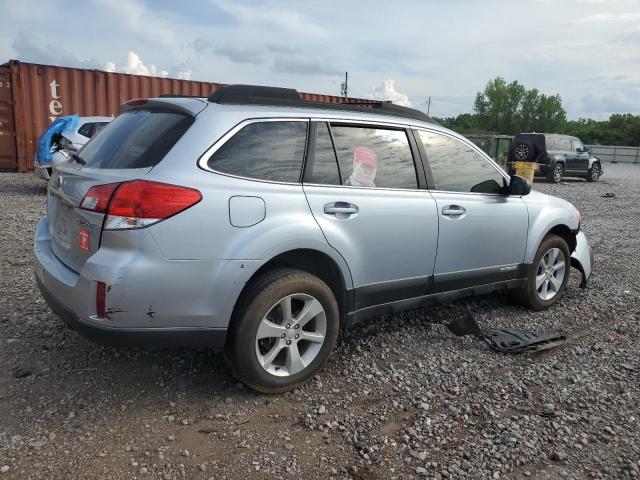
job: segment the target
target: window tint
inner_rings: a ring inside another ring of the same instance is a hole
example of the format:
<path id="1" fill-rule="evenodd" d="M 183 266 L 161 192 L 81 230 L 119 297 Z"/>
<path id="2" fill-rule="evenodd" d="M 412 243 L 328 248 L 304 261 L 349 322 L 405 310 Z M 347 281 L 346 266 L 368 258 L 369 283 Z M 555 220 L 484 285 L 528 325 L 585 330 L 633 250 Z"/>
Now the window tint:
<path id="1" fill-rule="evenodd" d="M 492 193 L 500 193 L 504 184 L 504 178 L 493 165 L 470 146 L 452 137 L 432 132 L 419 131 L 420 138 L 423 143 L 434 181 L 436 190 L 459 192 Z"/>
<path id="2" fill-rule="evenodd" d="M 577 139 L 572 139 L 572 148 L 574 151 L 578 149 L 584 149 L 584 147 L 581 141 Z"/>
<path id="3" fill-rule="evenodd" d="M 337 161 L 329 129 L 327 124 L 322 123 L 318 125 L 317 129 L 313 163 L 311 172 L 308 172 L 308 179 L 306 179 L 309 183 L 313 183 L 333 185 L 341 185 Z"/>
<path id="4" fill-rule="evenodd" d="M 306 140 L 307 122 L 281 122 L 258 122 L 249 124 L 238 132 L 215 152 L 208 162 L 209 167 L 221 172 L 246 177 L 266 180 L 288 182 L 299 182 Z"/>
<path id="5" fill-rule="evenodd" d="M 555 151 L 559 150 L 558 142 L 556 137 L 552 137 L 548 136 L 546 137 L 545 138 L 546 150 L 549 151 Z"/>
<path id="6" fill-rule="evenodd" d="M 109 124 L 109 122 L 99 122 L 95 124 L 95 129 L 93 133 L 92 132 L 92 136 L 94 136 L 102 130 L 103 130 L 105 126 Z"/>
<path id="7" fill-rule="evenodd" d="M 566 137 L 556 137 L 555 140 L 556 148 L 553 150 L 564 151 L 568 151 L 572 150 L 571 143 L 570 139 Z"/>
<path id="8" fill-rule="evenodd" d="M 85 123 L 78 129 L 78 133 L 88 138 L 91 138 L 94 125 L 94 123 Z"/>
<path id="9" fill-rule="evenodd" d="M 123 113 L 107 125 L 101 133 L 94 139 L 86 144 L 79 154 L 89 167 L 96 168 L 114 169 L 121 168 L 141 168 L 154 166 L 159 163 L 186 131 L 194 121 L 193 117 L 178 113 L 143 110 L 136 110 Z"/>
<path id="10" fill-rule="evenodd" d="M 389 188 L 401 188 L 412 189 L 417 188 L 417 178 L 413 159 L 405 131 L 376 128 L 367 128 L 337 125 L 331 126 L 338 158 L 340 171 L 343 185 Z"/>

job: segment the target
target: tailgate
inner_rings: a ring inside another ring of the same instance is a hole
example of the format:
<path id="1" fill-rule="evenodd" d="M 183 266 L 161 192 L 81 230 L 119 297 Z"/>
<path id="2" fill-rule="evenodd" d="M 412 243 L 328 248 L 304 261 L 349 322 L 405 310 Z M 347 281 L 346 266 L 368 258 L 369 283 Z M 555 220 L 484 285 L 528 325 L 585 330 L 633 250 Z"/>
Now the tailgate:
<path id="1" fill-rule="evenodd" d="M 78 208 L 88 189 L 95 185 L 121 182 L 142 177 L 152 168 L 128 169 L 102 169 L 82 168 L 79 164 L 71 163 L 55 169 L 49 184 L 47 196 L 47 214 L 50 232 L 52 239 L 52 248 L 57 258 L 74 271 L 79 272 L 87 259 L 98 250 L 104 217 L 102 213 L 91 212 Z"/>

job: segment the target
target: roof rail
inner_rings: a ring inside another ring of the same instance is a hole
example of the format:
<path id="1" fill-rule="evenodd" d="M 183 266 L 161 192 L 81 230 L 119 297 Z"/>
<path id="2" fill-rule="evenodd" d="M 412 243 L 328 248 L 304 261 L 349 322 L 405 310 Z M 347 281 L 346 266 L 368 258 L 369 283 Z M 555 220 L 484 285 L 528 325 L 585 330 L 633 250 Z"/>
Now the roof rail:
<path id="1" fill-rule="evenodd" d="M 303 99 L 295 89 L 265 86 L 245 85 L 227 85 L 216 90 L 208 98 L 209 102 L 221 104 L 247 105 L 280 106 L 306 108 L 310 108 L 390 115 L 428 122 L 435 123 L 431 118 L 421 111 L 406 107 L 396 105 L 388 101 L 345 99 L 345 103 L 333 103 L 307 100 Z"/>

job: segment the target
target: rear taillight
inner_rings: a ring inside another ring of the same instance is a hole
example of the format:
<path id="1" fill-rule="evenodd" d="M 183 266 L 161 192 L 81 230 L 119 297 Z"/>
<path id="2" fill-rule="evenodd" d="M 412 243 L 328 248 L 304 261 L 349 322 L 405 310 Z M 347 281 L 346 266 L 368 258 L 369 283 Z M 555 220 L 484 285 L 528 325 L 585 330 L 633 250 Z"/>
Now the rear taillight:
<path id="1" fill-rule="evenodd" d="M 136 180 L 117 184 L 111 184 L 92 187 L 87 193 L 81 204 L 81 208 L 108 214 L 104 223 L 104 230 L 113 230 L 143 228 L 173 216 L 185 210 L 198 203 L 203 198 L 199 191 L 191 188 L 143 180 Z M 108 195 L 106 208 L 98 209 L 98 205 L 103 206 L 103 198 Z M 87 207 L 96 203 L 94 208 Z M 105 187 L 111 187 L 110 191 Z"/>
<path id="2" fill-rule="evenodd" d="M 80 208 L 85 210 L 102 213 L 106 213 L 109 203 L 114 191 L 121 184 L 117 183 L 98 185 L 91 187 L 85 195 L 80 205 Z"/>

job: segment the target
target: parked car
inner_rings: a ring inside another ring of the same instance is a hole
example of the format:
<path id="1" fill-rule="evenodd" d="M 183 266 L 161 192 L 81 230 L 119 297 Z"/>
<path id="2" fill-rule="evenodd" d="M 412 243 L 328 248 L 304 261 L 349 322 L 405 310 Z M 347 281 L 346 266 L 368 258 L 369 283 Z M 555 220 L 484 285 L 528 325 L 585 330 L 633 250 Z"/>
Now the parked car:
<path id="1" fill-rule="evenodd" d="M 565 176 L 585 178 L 589 182 L 596 182 L 603 173 L 602 165 L 599 159 L 591 154 L 588 148 L 584 146 L 580 139 L 567 135 L 535 133 L 522 133 L 515 136 L 508 158 L 510 172 L 515 171 L 514 163 L 518 161 L 527 162 L 537 162 L 540 166 L 535 176 L 542 176 L 555 183 L 560 183 Z"/>
<path id="2" fill-rule="evenodd" d="M 47 180 L 50 178 L 53 167 L 70 159 L 71 153 L 79 150 L 94 136 L 113 120 L 113 117 L 94 116 L 92 117 L 78 117 L 78 121 L 77 126 L 72 129 L 53 134 L 51 139 L 50 146 L 49 158 L 44 158 L 37 150 L 34 162 L 34 170 L 36 175 L 41 178 Z"/>
<path id="3" fill-rule="evenodd" d="M 35 268 L 38 285 L 49 306 L 68 324 L 91 339 L 111 344 L 204 346 L 224 350 L 236 376 L 252 388 L 265 392 L 284 392 L 306 381 L 325 364 L 340 330 L 372 315 L 509 288 L 534 310 L 547 309 L 562 297 L 572 265 L 582 270 L 584 287 L 591 271 L 591 250 L 580 228 L 580 213 L 569 202 L 533 191 L 523 178 L 510 176 L 466 138 L 433 123 L 421 112 L 385 103 L 370 107 L 301 101 L 296 90 L 235 85 L 219 89 L 207 99 L 179 98 L 139 99 L 125 103 L 121 114 L 81 151 L 75 161 L 57 167 L 48 186 L 47 216 L 39 221 L 35 235 Z"/>

